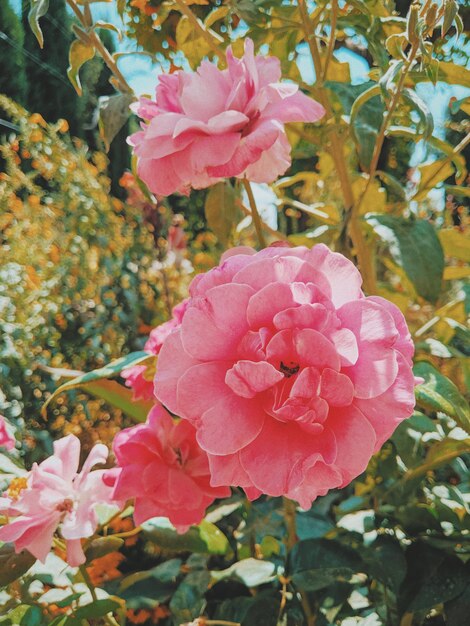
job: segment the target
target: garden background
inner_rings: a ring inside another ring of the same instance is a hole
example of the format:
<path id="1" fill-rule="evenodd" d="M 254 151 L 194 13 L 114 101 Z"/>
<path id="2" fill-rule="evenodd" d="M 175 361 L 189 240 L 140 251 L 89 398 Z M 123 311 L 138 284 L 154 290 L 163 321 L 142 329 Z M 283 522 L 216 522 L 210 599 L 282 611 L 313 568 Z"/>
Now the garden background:
<path id="1" fill-rule="evenodd" d="M 97 441 L 110 445 L 117 431 L 145 418 L 151 401 L 134 399 L 121 374 L 130 365 L 144 363 L 146 380 L 152 380 L 156 357 L 141 354 L 151 329 L 170 318 L 173 307 L 184 299 L 192 276 L 216 266 L 224 249 L 237 245 L 258 246 L 257 230 L 252 222 L 253 201 L 259 206 L 264 240 L 309 246 L 322 242 L 352 259 L 362 271 L 365 293 L 385 296 L 403 311 L 416 346 L 415 373 L 426 381 L 416 389 L 417 407 L 352 485 L 317 499 L 309 511 L 285 510 L 281 497 L 247 502 L 240 490 L 211 507 L 203 523 L 180 537 L 161 520 L 136 533 L 129 513 L 111 523 L 87 554 L 86 573 L 66 566 L 57 547 L 44 565 L 0 546 L 0 624 L 71 626 L 102 623 L 180 625 L 205 615 L 207 623 L 252 626 L 356 626 L 466 626 L 470 612 L 469 355 L 470 270 L 468 165 L 470 93 L 470 7 L 467 2 L 286 1 L 276 0 L 118 0 L 114 1 L 0 0 L 0 411 L 17 434 L 17 450 L 0 454 L 0 489 L 51 453 L 53 440 L 71 432 L 81 439 L 84 456 Z M 253 184 L 254 199 L 232 179 L 185 196 L 155 197 L 139 179 L 126 137 L 138 129 L 138 118 L 128 109 L 135 95 L 153 94 L 159 73 L 195 69 L 206 56 L 223 66 L 223 52 L 231 42 L 238 56 L 249 36 L 258 52 L 280 57 L 284 79 L 294 81 L 326 107 L 327 124 L 288 124 L 293 166 L 273 185 Z M 52 394 L 68 380 L 65 391 Z"/>

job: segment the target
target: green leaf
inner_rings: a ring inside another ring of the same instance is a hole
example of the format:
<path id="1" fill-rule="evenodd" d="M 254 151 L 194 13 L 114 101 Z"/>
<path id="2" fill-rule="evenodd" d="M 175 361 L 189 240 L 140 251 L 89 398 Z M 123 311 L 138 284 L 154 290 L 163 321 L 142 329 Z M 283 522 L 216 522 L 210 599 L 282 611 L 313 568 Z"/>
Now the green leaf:
<path id="1" fill-rule="evenodd" d="M 438 234 L 445 253 L 448 256 L 454 257 L 467 263 L 470 263 L 470 239 L 468 235 L 455 229 L 441 229 Z"/>
<path id="2" fill-rule="evenodd" d="M 93 540 L 88 546 L 85 552 L 87 563 L 111 553 L 119 550 L 124 545 L 124 540 L 118 537 L 114 537 L 112 536 L 99 537 Z"/>
<path id="3" fill-rule="evenodd" d="M 291 551 L 289 558 L 289 574 L 292 578 L 293 582 L 298 588 L 309 591 L 315 591 L 326 587 L 339 578 L 348 580 L 355 573 L 361 570 L 361 560 L 355 551 L 335 541 L 322 539 L 308 539 L 297 543 Z"/>
<path id="4" fill-rule="evenodd" d="M 226 536 L 213 524 L 204 520 L 197 526 L 193 526 L 184 534 L 178 534 L 167 518 L 153 518 L 143 524 L 143 531 L 146 539 L 153 542 L 164 549 L 179 552 L 183 552 L 187 551 L 208 554 L 219 554 L 223 555 L 229 553 L 229 544 Z"/>
<path id="5" fill-rule="evenodd" d="M 255 587 L 273 580 L 274 576 L 275 567 L 274 563 L 253 558 L 248 558 L 237 562 L 225 570 L 211 571 L 212 578 L 217 581 L 229 578 L 237 578 L 243 582 L 247 587 Z"/>
<path id="6" fill-rule="evenodd" d="M 101 96 L 99 99 L 99 125 L 100 135 L 105 145 L 106 151 L 108 151 L 113 140 L 127 121 L 131 113 L 129 107 L 131 103 L 135 100 L 134 95 L 122 93 L 109 96 Z"/>
<path id="7" fill-rule="evenodd" d="M 401 612 L 412 612 L 428 610 L 444 602 L 451 600 L 463 592 L 470 579 L 470 573 L 466 571 L 462 561 L 456 556 L 447 554 L 430 546 L 417 542 L 409 547 L 406 553 L 408 568 L 407 576 L 402 586 L 402 594 L 398 601 Z"/>
<path id="8" fill-rule="evenodd" d="M 418 114 L 420 118 L 423 129 L 423 135 L 426 140 L 432 135 L 434 128 L 434 120 L 430 110 L 424 101 L 419 97 L 417 93 L 410 89 L 406 88 L 402 93 L 403 98 L 408 101 Z"/>
<path id="9" fill-rule="evenodd" d="M 466 623 L 470 614 L 470 584 L 468 584 L 464 591 L 460 595 L 449 601 L 445 604 L 446 626 L 461 626 Z M 467 570 L 469 567 L 467 563 Z"/>
<path id="10" fill-rule="evenodd" d="M 201 570 L 203 571 L 190 572 L 176 590 L 170 602 L 170 609 L 178 624 L 191 621 L 196 617 L 200 615 L 205 603 L 204 595 L 208 588 L 211 579 L 208 570 Z"/>
<path id="11" fill-rule="evenodd" d="M 67 74 L 78 95 L 82 96 L 82 90 L 79 75 L 79 71 L 83 64 L 94 57 L 95 53 L 95 47 L 82 41 L 77 39 L 72 42 L 69 53 L 69 66 L 67 70 Z"/>
<path id="12" fill-rule="evenodd" d="M 41 413 L 46 417 L 48 405 L 60 394 L 73 389 L 82 387 L 86 391 L 109 402 L 110 404 L 119 408 L 139 422 L 145 420 L 153 404 L 149 402 L 137 401 L 132 399 L 133 394 L 131 390 L 113 381 L 104 380 L 117 375 L 123 370 L 138 364 L 143 364 L 146 360 L 151 360 L 155 357 L 144 351 L 139 351 L 127 355 L 113 361 L 101 368 L 74 377 L 56 389 L 43 405 Z M 66 374 L 67 370 L 50 370 L 51 373 Z"/>
<path id="13" fill-rule="evenodd" d="M 421 361 L 416 364 L 414 368 L 415 375 L 424 378 L 424 383 L 416 387 L 415 391 L 417 402 L 422 407 L 436 411 L 441 411 L 453 418 L 466 432 L 470 433 L 470 408 L 468 403 L 459 391 L 455 384 L 439 372 L 429 363 L 425 361 Z"/>
<path id="14" fill-rule="evenodd" d="M 396 595 L 406 575 L 407 566 L 405 556 L 398 540 L 393 537 L 386 535 L 381 535 L 371 544 L 366 553 L 365 560 L 368 565 L 369 571 L 372 577 L 378 580 L 388 587 L 389 587 Z"/>
<path id="15" fill-rule="evenodd" d="M 441 158 L 429 163 L 425 163 L 417 167 L 420 173 L 420 180 L 418 186 L 418 190 L 413 197 L 413 200 L 420 202 L 425 199 L 431 190 L 438 186 L 442 182 L 454 174 L 454 168 L 449 158 Z"/>
<path id="16" fill-rule="evenodd" d="M 367 222 L 371 224 L 378 236 L 389 245 L 390 252 L 395 262 L 402 267 L 413 284 L 418 294 L 431 302 L 435 302 L 439 296 L 444 268 L 444 256 L 441 244 L 432 225 L 428 221 L 420 219 L 406 219 L 389 215 L 369 214 L 366 217 Z"/>
<path id="17" fill-rule="evenodd" d="M 47 12 L 49 7 L 49 0 L 31 0 L 30 11 L 29 9 L 28 20 L 31 28 L 41 48 L 43 48 L 44 42 L 43 34 L 39 24 L 39 19 L 44 16 Z"/>
<path id="18" fill-rule="evenodd" d="M 75 617 L 79 619 L 96 618 L 104 617 L 106 615 L 120 608 L 120 604 L 114 600 L 108 599 L 99 599 L 85 606 L 80 607 L 74 611 Z"/>
<path id="19" fill-rule="evenodd" d="M 16 580 L 26 573 L 36 561 L 35 557 L 25 550 L 16 555 L 14 547 L 12 544 L 3 544 L 0 548 L 0 588 L 3 587 Z"/>
<path id="20" fill-rule="evenodd" d="M 43 623 L 43 615 L 40 607 L 22 604 L 8 612 L 8 616 L 0 617 L 0 624 L 7 626 L 41 626 Z"/>
<path id="21" fill-rule="evenodd" d="M 208 226 L 212 230 L 219 240 L 222 245 L 227 245 L 232 230 L 239 216 L 240 212 L 236 204 L 237 195 L 229 180 L 217 184 L 211 187 L 206 197 L 204 209 Z"/>
<path id="22" fill-rule="evenodd" d="M 358 96 L 352 105 L 350 117 L 350 125 L 358 150 L 359 158 L 362 166 L 367 169 L 370 163 L 374 149 L 377 136 L 382 119 L 383 109 L 383 104 L 380 98 L 381 90 L 379 84 L 375 84 L 369 88 Z"/>

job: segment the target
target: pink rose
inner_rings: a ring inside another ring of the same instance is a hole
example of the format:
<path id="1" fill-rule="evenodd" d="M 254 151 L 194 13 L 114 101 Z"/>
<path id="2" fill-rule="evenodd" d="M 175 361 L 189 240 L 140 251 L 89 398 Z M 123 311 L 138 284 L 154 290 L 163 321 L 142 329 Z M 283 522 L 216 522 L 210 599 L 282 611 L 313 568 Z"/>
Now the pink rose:
<path id="1" fill-rule="evenodd" d="M 168 412 L 161 405 L 156 405 L 150 412 L 146 423 L 123 430 L 115 438 L 113 446 L 118 468 L 108 472 L 106 482 L 114 485 L 114 497 L 120 500 L 135 499 L 134 518 L 137 525 L 153 517 L 161 516 L 168 517 L 180 533 L 184 532 L 193 524 L 198 524 L 204 516 L 206 508 L 217 498 L 229 496 L 231 491 L 225 487 L 211 487 L 210 482 L 209 464 L 206 453 L 197 445 L 195 428 L 185 421 L 174 422 Z"/>
<path id="2" fill-rule="evenodd" d="M 377 451 L 401 421 L 411 415 L 414 405 L 414 379 L 411 368 L 413 345 L 403 316 L 396 306 L 380 297 L 365 297 L 361 289 L 362 278 L 353 264 L 340 254 L 332 252 L 322 243 L 312 249 L 271 247 L 256 253 L 247 247 L 226 252 L 219 267 L 195 277 L 190 288 L 191 298 L 180 327 L 167 337 L 160 352 L 155 387 L 157 399 L 196 427 L 198 444 L 208 453 L 213 485 L 235 485 L 244 487 L 251 499 L 262 493 L 274 496 L 287 495 L 306 509 L 316 497 L 333 488 L 343 487 L 364 470 L 372 454 Z"/>
<path id="3" fill-rule="evenodd" d="M 97 503 L 112 503 L 112 489 L 103 482 L 104 470 L 90 471 L 94 465 L 105 463 L 109 450 L 102 444 L 95 444 L 79 473 L 78 469 L 80 453 L 80 440 L 72 434 L 54 442 L 54 454 L 39 464 L 35 463 L 25 482 L 24 488 L 17 493 L 6 492 L 0 500 L 0 512 L 12 520 L 0 529 L 0 541 L 14 542 L 16 551 L 28 550 L 32 555 L 44 562 L 51 548 L 55 531 L 59 528 L 62 536 L 66 541 L 67 551 L 67 562 L 73 567 L 86 562 L 80 539 L 92 536 L 98 524 L 95 510 Z"/>
<path id="4" fill-rule="evenodd" d="M 143 365 L 136 365 L 122 371 L 121 375 L 125 380 L 126 386 L 133 389 L 133 400 L 152 400 L 154 397 L 154 388 L 153 377 L 146 377 L 147 366 Z M 187 302 L 186 300 L 173 308 L 173 318 L 166 322 L 158 326 L 151 331 L 148 339 L 144 346 L 144 350 L 151 354 L 158 355 L 165 339 L 181 322 L 183 316 L 186 309 Z"/>
<path id="5" fill-rule="evenodd" d="M 246 177 L 253 182 L 271 182 L 284 173 L 290 165 L 290 147 L 284 128 L 286 122 L 315 122 L 325 114 L 322 106 L 299 91 L 298 86 L 292 83 L 280 83 L 281 76 L 280 61 L 274 57 L 254 56 L 253 41 L 245 39 L 245 55 L 240 60 L 234 57 L 230 47 L 227 52 L 227 69 L 221 71 L 212 63 L 203 61 L 197 72 L 178 71 L 173 74 L 160 76 L 156 94 L 156 102 L 142 98 L 135 111 L 148 123 L 142 125 L 142 130 L 128 137 L 138 159 L 137 172 L 150 190 L 157 194 L 168 195 L 177 191 L 188 193 L 190 186 L 197 189 L 205 188 L 226 177 Z"/>
<path id="6" fill-rule="evenodd" d="M 4 448 L 7 450 L 11 450 L 15 448 L 16 442 L 15 438 L 8 432 L 6 424 L 7 423 L 4 417 L 0 415 L 0 448 Z"/>

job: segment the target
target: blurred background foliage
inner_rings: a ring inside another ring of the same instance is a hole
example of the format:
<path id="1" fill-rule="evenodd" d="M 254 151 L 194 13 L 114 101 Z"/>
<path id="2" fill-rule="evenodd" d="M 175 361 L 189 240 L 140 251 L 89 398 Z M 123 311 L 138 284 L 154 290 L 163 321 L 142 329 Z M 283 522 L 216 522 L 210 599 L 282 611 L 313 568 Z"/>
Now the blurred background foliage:
<path id="1" fill-rule="evenodd" d="M 285 76 L 328 105 L 328 125 L 291 125 L 288 130 L 293 152 L 292 168 L 270 188 L 255 188 L 268 239 L 310 246 L 321 241 L 353 258 L 362 269 L 366 291 L 392 299 L 405 314 L 416 344 L 416 373 L 426 380 L 417 390 L 417 409 L 371 461 L 367 471 L 347 488 L 318 499 L 309 512 L 295 512 L 298 542 L 293 548 L 287 538 L 289 522 L 280 500 L 267 497 L 249 505 L 236 490 L 230 500 L 214 506 L 201 526 L 180 538 L 159 519 L 134 536 L 129 515 L 104 527 L 103 534 L 130 533 L 123 541 L 106 539 L 88 554 L 87 574 L 100 593 L 98 603 L 89 597 L 81 574 L 66 568 L 57 551 L 43 568 L 37 564 L 0 595 L 4 626 L 101 624 L 111 609 L 119 623 L 173 626 L 204 616 L 247 626 L 466 626 L 470 609 L 470 414 L 467 395 L 470 384 L 469 189 L 468 185 L 470 86 L 469 54 L 470 8 L 467 2 L 439 2 L 433 18 L 431 1 L 414 4 L 422 13 L 417 25 L 409 1 L 286 2 L 279 0 L 121 0 L 93 3 L 87 34 L 95 33 L 110 55 L 106 64 L 98 52 L 80 68 L 81 97 L 67 79 L 69 48 L 83 26 L 61 0 L 35 2 L 1 0 L 0 5 L 0 137 L 0 410 L 22 431 L 22 448 L 11 458 L 0 456 L 4 476 L 21 475 L 21 465 L 43 457 L 60 433 L 78 433 L 87 448 L 97 439 L 109 444 L 117 430 L 133 421 L 123 402 L 107 402 L 80 386 L 53 399 L 44 418 L 39 409 L 70 370 L 89 371 L 142 348 L 151 328 L 170 317 L 172 307 L 185 297 L 190 277 L 215 265 L 225 247 L 256 244 L 247 201 L 233 180 L 187 197 L 154 198 L 136 179 L 125 138 L 138 122 L 128 112 L 130 74 L 114 75 L 111 61 L 124 65 L 123 51 L 154 60 L 153 71 L 195 68 L 205 55 L 217 62 L 230 41 L 240 54 L 244 36 L 252 37 L 258 50 L 280 57 Z M 32 29 L 45 39 L 41 50 L 27 20 L 33 7 Z M 110 9 L 107 22 L 96 12 L 104 3 Z M 88 3 L 69 1 L 84 15 Z M 11 554 L 0 552 L 6 573 Z M 131 393 L 120 385 L 120 397 L 128 401 Z M 0 587 L 14 579 L 0 576 Z M 83 59 L 71 57 L 76 70 Z M 438 29 L 428 27 L 440 15 Z"/>

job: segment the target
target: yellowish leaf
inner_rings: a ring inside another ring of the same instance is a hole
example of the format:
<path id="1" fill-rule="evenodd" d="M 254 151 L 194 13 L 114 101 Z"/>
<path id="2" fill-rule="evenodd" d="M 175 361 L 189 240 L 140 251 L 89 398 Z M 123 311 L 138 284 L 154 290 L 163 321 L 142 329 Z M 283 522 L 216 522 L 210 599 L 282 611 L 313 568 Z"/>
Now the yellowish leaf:
<path id="1" fill-rule="evenodd" d="M 470 267 L 466 266 L 449 266 L 444 269 L 443 280 L 458 280 L 470 277 Z"/>
<path id="2" fill-rule="evenodd" d="M 430 163 L 426 163 L 418 167 L 420 174 L 420 181 L 418 186 L 418 190 L 413 199 L 417 201 L 421 201 L 425 199 L 430 191 L 436 187 L 440 183 L 445 180 L 454 173 L 455 169 L 453 165 L 448 158 L 442 158 Z"/>
<path id="3" fill-rule="evenodd" d="M 79 40 L 74 40 L 71 45 L 69 53 L 69 66 L 67 72 L 69 79 L 80 97 L 82 94 L 82 90 L 79 75 L 79 71 L 83 64 L 94 57 L 95 53 L 94 47 L 86 44 Z"/>
<path id="4" fill-rule="evenodd" d="M 470 263 L 470 235 L 458 231 L 454 229 L 444 229 L 439 231 L 438 235 L 446 255 L 457 258 L 458 259 Z"/>

